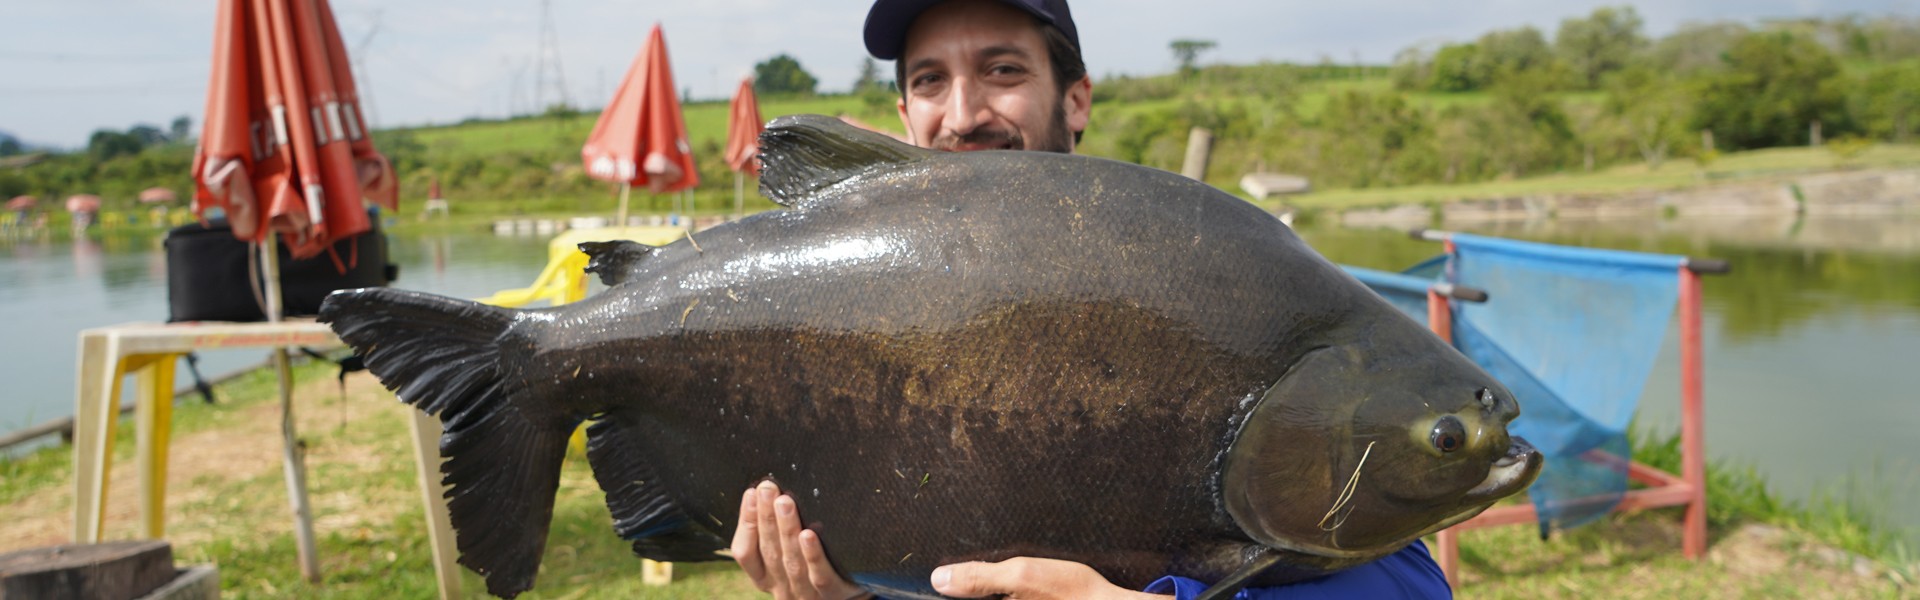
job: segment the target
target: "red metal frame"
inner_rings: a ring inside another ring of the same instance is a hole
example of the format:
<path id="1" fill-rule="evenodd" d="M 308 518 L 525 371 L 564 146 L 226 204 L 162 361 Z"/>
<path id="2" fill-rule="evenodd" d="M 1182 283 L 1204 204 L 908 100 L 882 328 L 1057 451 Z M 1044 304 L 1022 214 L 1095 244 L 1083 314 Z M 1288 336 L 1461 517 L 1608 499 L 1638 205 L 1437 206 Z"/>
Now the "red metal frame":
<path id="1" fill-rule="evenodd" d="M 1613 511 L 1624 512 L 1685 505 L 1682 553 L 1689 559 L 1698 559 L 1705 554 L 1707 536 L 1704 437 L 1704 413 L 1699 276 L 1684 265 L 1679 270 L 1680 286 L 1678 303 L 1681 331 L 1682 475 L 1677 476 L 1633 461 L 1627 465 L 1628 478 L 1647 487 L 1628 491 Z M 1535 508 L 1531 503 L 1492 508 L 1469 520 L 1437 533 L 1435 557 L 1451 585 L 1459 587 L 1458 537 L 1463 530 L 1538 522 Z M 1450 307 L 1447 298 L 1430 290 L 1428 294 L 1428 312 L 1430 328 L 1449 344 L 1453 343 Z M 1619 461 L 1620 457 L 1593 451 L 1587 458 L 1598 461 Z M 1447 240 L 1447 251 L 1452 254 L 1453 244 Z"/>

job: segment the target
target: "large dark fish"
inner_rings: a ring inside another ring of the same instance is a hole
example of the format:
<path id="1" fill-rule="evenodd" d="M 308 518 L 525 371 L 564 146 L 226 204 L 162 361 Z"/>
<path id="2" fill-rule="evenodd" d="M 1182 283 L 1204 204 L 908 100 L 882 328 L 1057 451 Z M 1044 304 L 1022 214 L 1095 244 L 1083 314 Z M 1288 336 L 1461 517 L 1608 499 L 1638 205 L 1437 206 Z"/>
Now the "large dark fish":
<path id="1" fill-rule="evenodd" d="M 892 597 L 935 598 L 927 576 L 939 564 L 1025 555 L 1083 561 L 1117 584 L 1137 589 L 1164 573 L 1238 585 L 1295 581 L 1381 557 L 1524 488 L 1538 472 L 1539 456 L 1504 429 L 1519 407 L 1498 382 L 1307 247 L 1276 219 L 1248 203 L 1171 173 L 1094 158 L 1024 152 L 932 153 L 821 117 L 775 120 L 763 139 L 764 191 L 787 208 L 714 228 L 662 248 L 623 243 L 585 243 L 591 266 L 611 288 L 584 301 L 550 309 L 511 310 L 402 290 L 368 289 L 334 293 L 320 314 L 402 400 L 445 420 L 443 471 L 463 564 L 486 576 L 490 592 L 508 597 L 533 586 L 570 430 L 590 418 L 588 457 L 621 535 L 644 557 L 668 561 L 714 560 L 732 531 L 742 491 L 768 475 L 793 495 L 838 570 L 865 588 Z"/>

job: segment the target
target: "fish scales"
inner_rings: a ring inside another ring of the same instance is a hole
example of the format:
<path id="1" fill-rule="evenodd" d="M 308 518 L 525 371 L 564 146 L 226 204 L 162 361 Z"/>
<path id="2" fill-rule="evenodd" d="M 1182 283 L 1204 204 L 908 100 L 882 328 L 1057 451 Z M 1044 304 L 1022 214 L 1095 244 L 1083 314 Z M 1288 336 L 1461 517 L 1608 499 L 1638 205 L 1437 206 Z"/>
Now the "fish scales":
<path id="1" fill-rule="evenodd" d="M 1166 172 L 1080 157 L 1023 153 L 933 154 L 899 146 L 818 118 L 776 120 L 765 143 L 766 191 L 789 207 L 700 232 L 700 244 L 587 246 L 609 290 L 571 305 L 527 311 L 480 308 L 396 290 L 358 290 L 332 296 L 321 314 L 403 400 L 450 418 L 442 450 L 465 451 L 491 443 L 535 446 L 522 471 L 543 477 L 555 424 L 592 417 L 590 458 L 621 532 L 643 556 L 679 561 L 712 559 L 734 527 L 741 492 L 768 477 L 791 494 L 842 574 L 888 597 L 935 597 L 926 578 L 935 565 L 1038 555 L 1086 563 L 1119 585 L 1137 589 L 1165 573 L 1216 581 L 1246 568 L 1263 551 L 1285 558 L 1251 580 L 1272 584 L 1309 577 L 1385 555 L 1432 528 L 1470 516 L 1538 471 L 1537 458 L 1503 433 L 1517 409 L 1504 388 L 1320 257 L 1263 210 Z M 488 576 L 490 592 L 509 596 L 531 586 L 553 489 L 468 471 L 453 456 L 444 479 L 473 503 L 453 508 L 464 563 Z M 1429 428 L 1437 445 L 1448 418 L 1480 424 L 1471 460 L 1420 445 Z M 490 506 L 544 493 L 546 505 L 513 506 L 535 522 L 470 535 Z M 1307 527 L 1331 507 L 1363 514 L 1347 531 Z M 1368 492 L 1339 507 L 1342 488 L 1375 460 Z M 1474 408 L 1473 389 L 1508 398 Z"/>

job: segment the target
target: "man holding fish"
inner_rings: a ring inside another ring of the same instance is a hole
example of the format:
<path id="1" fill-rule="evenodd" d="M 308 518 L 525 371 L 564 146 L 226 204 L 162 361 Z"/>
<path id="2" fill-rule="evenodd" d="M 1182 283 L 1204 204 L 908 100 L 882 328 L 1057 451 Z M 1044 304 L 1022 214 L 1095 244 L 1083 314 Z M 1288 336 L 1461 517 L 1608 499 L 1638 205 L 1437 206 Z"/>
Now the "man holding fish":
<path id="1" fill-rule="evenodd" d="M 865 44 L 875 58 L 894 61 L 902 95 L 896 105 L 909 142 L 922 147 L 947 151 L 1026 150 L 1071 153 L 1089 121 L 1092 85 L 1081 56 L 1079 38 L 1066 0 L 879 0 L 871 8 L 865 26 Z M 757 587 L 779 599 L 842 600 L 872 596 L 835 572 L 816 533 L 803 528 L 794 502 L 769 481 L 745 493 L 731 551 Z M 1005 596 L 1012 599 L 1193 598 L 1209 583 L 1168 576 L 1139 591 L 1120 588 L 1086 565 L 1062 560 L 1022 557 L 994 563 L 971 562 L 941 567 L 933 572 L 931 585 L 943 595 L 958 597 Z M 1419 541 L 1393 555 L 1319 579 L 1284 586 L 1245 589 L 1235 598 L 1450 598 L 1445 578 Z"/>

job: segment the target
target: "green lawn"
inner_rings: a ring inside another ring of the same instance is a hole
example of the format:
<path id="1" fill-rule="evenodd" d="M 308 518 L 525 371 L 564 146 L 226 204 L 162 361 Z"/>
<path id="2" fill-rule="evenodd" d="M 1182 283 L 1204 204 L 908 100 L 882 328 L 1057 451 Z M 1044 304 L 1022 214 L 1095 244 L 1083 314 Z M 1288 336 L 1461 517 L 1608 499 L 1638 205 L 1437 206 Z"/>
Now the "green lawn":
<path id="1" fill-rule="evenodd" d="M 1920 166 L 1920 145 L 1879 144 L 1846 161 L 1827 148 L 1777 148 L 1725 154 L 1703 168 L 1697 161 L 1684 158 L 1669 159 L 1659 169 L 1650 169 L 1643 163 L 1620 165 L 1586 173 L 1562 173 L 1509 180 L 1452 185 L 1438 184 L 1383 188 L 1318 191 L 1276 202 L 1307 208 L 1339 208 L 1472 199 L 1506 198 L 1542 194 L 1604 194 L 1646 190 L 1678 189 L 1711 183 L 1793 175 L 1844 168 L 1907 168 Z M 1217 185 L 1237 187 L 1237 181 L 1212 181 Z"/>

